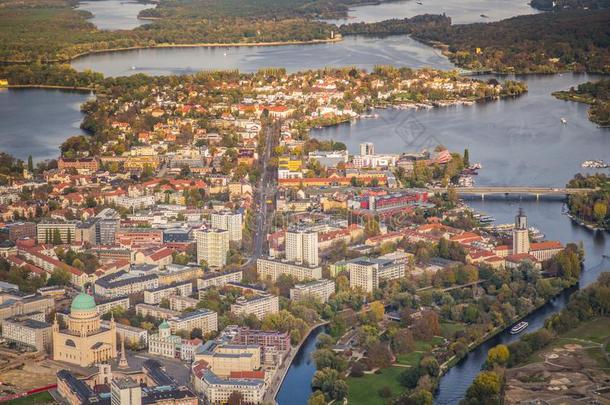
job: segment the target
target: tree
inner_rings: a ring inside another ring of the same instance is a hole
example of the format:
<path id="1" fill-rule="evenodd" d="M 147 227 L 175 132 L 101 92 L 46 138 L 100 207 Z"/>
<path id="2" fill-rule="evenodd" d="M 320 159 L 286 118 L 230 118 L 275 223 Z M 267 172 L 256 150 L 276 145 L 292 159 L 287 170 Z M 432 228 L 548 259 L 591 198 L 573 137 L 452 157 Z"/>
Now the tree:
<path id="1" fill-rule="evenodd" d="M 48 285 L 64 286 L 69 284 L 71 280 L 71 275 L 67 270 L 57 267 L 53 271 L 52 275 L 48 280 Z"/>
<path id="2" fill-rule="evenodd" d="M 32 155 L 29 155 L 28 158 L 28 170 L 31 174 L 34 170 L 34 167 Z"/>
<path id="3" fill-rule="evenodd" d="M 390 366 L 392 361 L 392 354 L 388 346 L 385 343 L 379 342 L 371 345 L 367 352 L 367 355 L 372 366 L 374 367 L 385 368 Z"/>
<path id="4" fill-rule="evenodd" d="M 376 323 L 377 323 L 383 320 L 383 317 L 385 312 L 385 308 L 383 304 L 379 301 L 375 301 L 370 304 L 370 316 L 372 321 Z"/>
<path id="5" fill-rule="evenodd" d="M 466 167 L 470 166 L 469 157 L 469 150 L 467 148 L 464 150 L 463 159 L 463 163 Z"/>
<path id="6" fill-rule="evenodd" d="M 237 391 L 233 391 L 229 396 L 227 400 L 227 405 L 241 405 L 245 403 L 242 392 Z"/>
<path id="7" fill-rule="evenodd" d="M 432 405 L 433 403 L 433 397 L 432 393 L 426 390 L 422 389 L 417 389 L 411 398 L 414 402 L 417 405 Z"/>
<path id="8" fill-rule="evenodd" d="M 411 367 L 402 372 L 399 376 L 399 380 L 400 384 L 406 387 L 411 389 L 416 387 L 420 377 L 420 371 L 419 367 Z"/>
<path id="9" fill-rule="evenodd" d="M 395 353 L 404 354 L 413 351 L 415 347 L 415 342 L 412 331 L 408 329 L 399 329 L 392 337 L 392 347 Z"/>
<path id="10" fill-rule="evenodd" d="M 484 371 L 479 373 L 467 391 L 466 395 L 466 399 L 471 401 L 472 403 L 495 404 L 500 402 L 498 398 L 502 388 L 502 382 L 500 377 L 495 371 Z"/>
<path id="11" fill-rule="evenodd" d="M 488 351 L 487 360 L 488 365 L 504 365 L 509 360 L 510 354 L 508 347 L 505 345 L 501 344 L 492 348 Z"/>
<path id="12" fill-rule="evenodd" d="M 420 365 L 421 371 L 426 373 L 432 377 L 434 377 L 438 376 L 440 369 L 440 367 L 435 357 L 431 356 L 427 356 L 421 359 Z"/>
<path id="13" fill-rule="evenodd" d="M 312 387 L 320 390 L 324 393 L 326 398 L 329 399 L 342 400 L 347 394 L 347 384 L 341 379 L 338 371 L 328 368 L 316 371 L 312 381 Z"/>
<path id="14" fill-rule="evenodd" d="M 323 393 L 319 390 L 317 390 L 313 393 L 312 393 L 308 401 L 307 405 L 326 405 L 327 403 Z"/>
<path id="15" fill-rule="evenodd" d="M 390 387 L 388 386 L 382 386 L 378 391 L 378 395 L 382 398 L 390 398 L 392 395 L 392 391 Z"/>
<path id="16" fill-rule="evenodd" d="M 597 221 L 601 223 L 605 218 L 607 214 L 607 207 L 608 209 L 606 202 L 602 201 L 599 201 L 594 204 L 593 209 L 594 216 Z"/>
<path id="17" fill-rule="evenodd" d="M 58 228 L 54 228 L 52 232 L 52 244 L 55 245 L 60 245 L 62 244 L 62 240 L 60 231 Z"/>

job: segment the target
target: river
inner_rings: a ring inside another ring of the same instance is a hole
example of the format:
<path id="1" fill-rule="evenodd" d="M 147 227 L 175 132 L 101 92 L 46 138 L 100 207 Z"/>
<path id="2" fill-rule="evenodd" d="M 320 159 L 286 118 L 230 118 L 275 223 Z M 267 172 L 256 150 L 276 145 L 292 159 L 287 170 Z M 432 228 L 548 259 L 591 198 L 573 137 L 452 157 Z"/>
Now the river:
<path id="1" fill-rule="evenodd" d="M 26 161 L 28 155 L 32 155 L 35 161 L 58 158 L 59 153 L 58 146 L 70 136 L 85 133 L 79 128 L 84 115 L 80 111 L 80 105 L 92 96 L 82 92 L 44 89 L 0 89 L 0 120 L 2 127 L 0 138 L 0 151 L 9 153 Z"/>
<path id="2" fill-rule="evenodd" d="M 90 12 L 94 15 L 89 21 L 95 25 L 100 29 L 109 30 L 132 29 L 147 23 L 147 21 L 138 19 L 137 17 L 140 11 L 153 7 L 154 5 L 138 3 L 138 2 L 126 0 L 93 0 L 91 1 L 82 1 L 78 3 L 77 9 Z"/>

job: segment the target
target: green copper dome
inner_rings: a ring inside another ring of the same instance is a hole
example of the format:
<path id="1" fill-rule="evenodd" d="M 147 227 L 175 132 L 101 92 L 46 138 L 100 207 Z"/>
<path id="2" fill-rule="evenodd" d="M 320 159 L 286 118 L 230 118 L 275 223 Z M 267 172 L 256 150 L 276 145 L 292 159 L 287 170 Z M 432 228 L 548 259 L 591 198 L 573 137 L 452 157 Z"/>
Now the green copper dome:
<path id="1" fill-rule="evenodd" d="M 88 311 L 96 309 L 96 304 L 94 299 L 92 296 L 82 292 L 77 295 L 72 302 L 71 307 L 71 312 L 78 311 Z"/>
<path id="2" fill-rule="evenodd" d="M 165 320 L 159 325 L 159 329 L 169 329 L 170 327 L 170 326 Z"/>

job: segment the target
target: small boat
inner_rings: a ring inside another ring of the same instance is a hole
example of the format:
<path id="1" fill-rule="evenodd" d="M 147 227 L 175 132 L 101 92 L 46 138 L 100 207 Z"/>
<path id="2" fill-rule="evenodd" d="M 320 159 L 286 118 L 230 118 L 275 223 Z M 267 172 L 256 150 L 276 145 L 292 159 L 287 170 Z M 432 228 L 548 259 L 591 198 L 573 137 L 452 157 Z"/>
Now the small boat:
<path id="1" fill-rule="evenodd" d="M 480 17 L 484 18 L 488 18 L 490 17 L 484 14 L 481 14 Z"/>
<path id="2" fill-rule="evenodd" d="M 423 5 L 424 4 L 420 1 L 415 2 L 419 5 Z"/>
<path id="3" fill-rule="evenodd" d="M 510 333 L 513 334 L 519 334 L 529 326 L 529 323 L 524 321 L 522 321 L 517 324 L 510 329 Z"/>
<path id="4" fill-rule="evenodd" d="M 136 66 L 132 66 L 131 69 L 132 70 L 136 70 Z"/>
<path id="5" fill-rule="evenodd" d="M 562 117 L 560 120 L 562 124 L 567 124 L 567 120 L 566 119 Z"/>

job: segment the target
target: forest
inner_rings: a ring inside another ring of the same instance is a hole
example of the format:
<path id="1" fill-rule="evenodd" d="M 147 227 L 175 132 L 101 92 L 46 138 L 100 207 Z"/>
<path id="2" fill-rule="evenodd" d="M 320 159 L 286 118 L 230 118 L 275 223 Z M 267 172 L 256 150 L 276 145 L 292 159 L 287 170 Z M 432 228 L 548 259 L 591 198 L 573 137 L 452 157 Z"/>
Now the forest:
<path id="1" fill-rule="evenodd" d="M 568 207 L 572 216 L 591 224 L 595 224 L 598 228 L 610 229 L 610 178 L 604 174 L 585 175 L 577 174 L 567 185 L 567 187 L 574 188 L 593 188 L 598 189 L 594 192 L 585 194 L 579 194 L 571 195 L 568 200 Z"/>
<path id="2" fill-rule="evenodd" d="M 412 33 L 415 38 L 429 44 L 444 47 L 449 58 L 460 67 L 476 70 L 491 70 L 503 73 L 556 73 L 565 71 L 609 73 L 610 67 L 610 10 L 597 10 L 593 11 L 573 10 L 554 13 L 545 13 L 520 16 L 496 22 L 458 25 L 439 25 Z"/>
<path id="3" fill-rule="evenodd" d="M 553 96 L 560 99 L 584 103 L 591 105 L 588 115 L 590 120 L 601 126 L 606 127 L 610 126 L 610 79 L 603 79 L 598 81 L 582 83 L 575 88 L 573 87 L 566 91 L 553 92 Z"/>
<path id="4" fill-rule="evenodd" d="M 0 61 L 11 62 L 42 62 L 67 61 L 80 54 L 111 49 L 135 47 L 152 47 L 164 44 L 229 43 L 249 43 L 287 41 L 306 41 L 328 39 L 335 26 L 314 20 L 315 13 L 301 13 L 304 2 L 274 2 L 284 6 L 272 15 L 262 12 L 263 8 L 271 11 L 269 0 L 242 2 L 223 12 L 215 11 L 218 7 L 209 9 L 201 6 L 203 1 L 187 2 L 190 8 L 182 3 L 161 3 L 166 7 L 173 5 L 172 12 L 166 12 L 168 16 L 132 30 L 105 31 L 97 29 L 89 20 L 91 13 L 73 9 L 75 2 L 68 0 L 27 0 L 23 2 L 7 1 L 0 3 L 0 19 L 3 23 L 0 27 Z M 206 11 L 189 12 L 195 5 Z M 253 10 L 248 14 L 240 15 L 236 10 Z M 330 1 L 339 10 L 342 3 Z"/>

